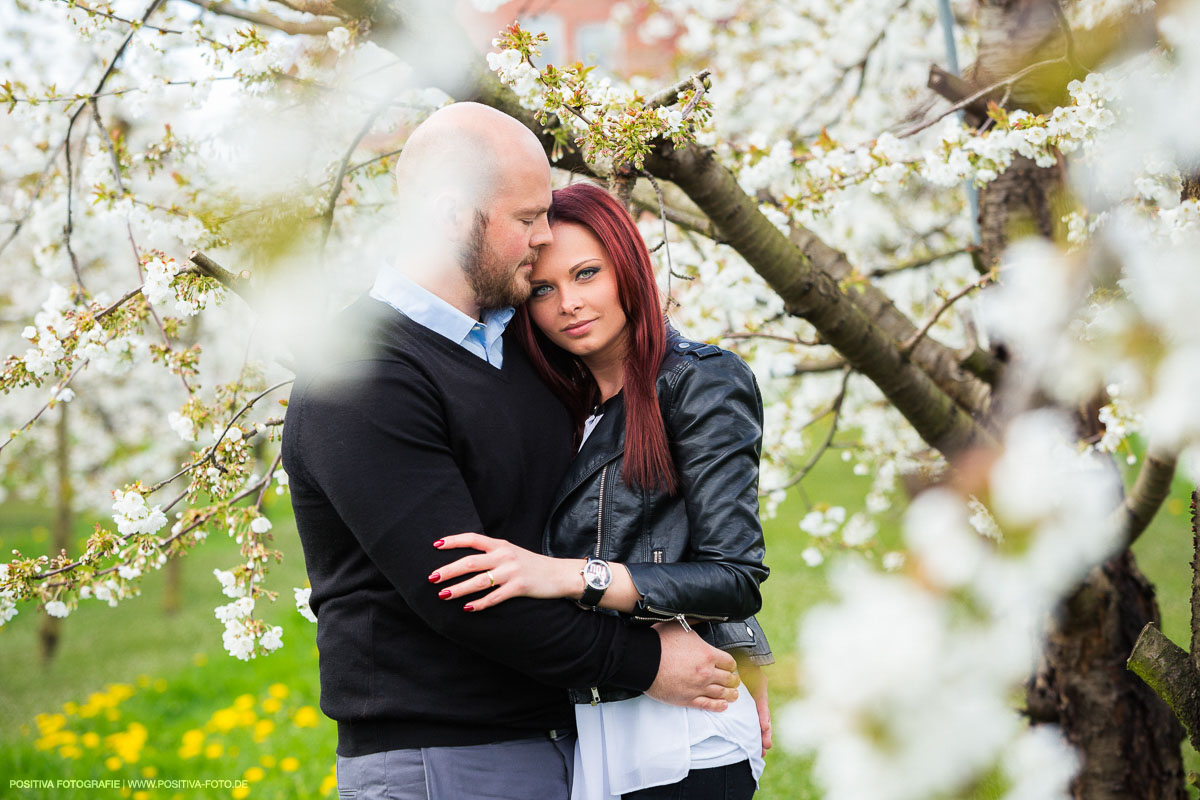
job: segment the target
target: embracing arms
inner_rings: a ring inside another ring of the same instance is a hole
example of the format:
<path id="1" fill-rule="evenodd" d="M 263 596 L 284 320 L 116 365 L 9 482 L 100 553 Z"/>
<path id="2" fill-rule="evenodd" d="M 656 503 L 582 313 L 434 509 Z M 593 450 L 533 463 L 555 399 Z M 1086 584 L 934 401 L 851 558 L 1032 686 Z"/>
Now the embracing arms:
<path id="1" fill-rule="evenodd" d="M 365 367 L 336 387 L 294 392 L 284 439 L 285 463 L 296 487 L 293 497 L 310 567 L 326 579 L 313 579 L 312 606 L 320 621 L 322 603 L 345 591 L 378 592 L 382 581 L 398 592 L 408 609 L 438 634 L 549 684 L 576 687 L 608 683 L 654 692 L 658 688 L 667 702 L 720 707 L 730 696 L 724 688 L 732 661 L 703 644 L 652 631 L 630 629 L 619 620 L 586 613 L 570 604 L 517 600 L 483 620 L 440 602 L 425 580 L 443 558 L 430 544 L 434 538 L 483 525 L 450 443 L 436 394 L 418 370 L 400 367 L 384 375 Z M 709 683 L 689 700 L 683 696 L 698 687 L 674 680 L 687 668 L 685 662 L 705 673 Z"/>

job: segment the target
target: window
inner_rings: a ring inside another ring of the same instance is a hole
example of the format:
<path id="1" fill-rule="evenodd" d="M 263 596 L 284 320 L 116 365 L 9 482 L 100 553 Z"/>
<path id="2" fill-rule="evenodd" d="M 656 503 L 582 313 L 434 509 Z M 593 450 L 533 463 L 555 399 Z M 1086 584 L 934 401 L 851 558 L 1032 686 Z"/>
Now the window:
<path id="1" fill-rule="evenodd" d="M 567 61 L 565 34 L 565 25 L 562 18 L 558 14 L 550 13 L 543 13 L 521 17 L 520 22 L 522 28 L 534 33 L 543 32 L 549 37 L 549 41 L 541 46 L 541 56 L 535 60 L 535 64 L 538 69 L 542 69 L 548 64 L 563 66 Z"/>
<path id="2" fill-rule="evenodd" d="M 616 25 L 610 21 L 580 25 L 576 34 L 576 58 L 587 64 L 595 64 L 601 71 L 613 74 L 618 73 L 620 33 Z"/>

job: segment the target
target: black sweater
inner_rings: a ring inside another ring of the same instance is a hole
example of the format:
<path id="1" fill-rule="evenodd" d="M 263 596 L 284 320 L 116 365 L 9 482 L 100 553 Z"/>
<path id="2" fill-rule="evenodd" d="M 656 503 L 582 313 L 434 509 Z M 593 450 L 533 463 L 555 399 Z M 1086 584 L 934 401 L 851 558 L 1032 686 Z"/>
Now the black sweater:
<path id="1" fill-rule="evenodd" d="M 585 612 L 571 602 L 515 598 L 484 612 L 465 613 L 462 601 L 441 601 L 427 575 L 472 550 L 439 551 L 431 543 L 446 535 L 474 530 L 539 552 L 548 507 L 570 458 L 571 424 L 566 411 L 539 380 L 517 342 L 507 336 L 501 370 L 379 302 L 364 297 L 339 318 L 339 330 L 358 345 L 358 354 L 326 359 L 320 368 L 300 375 L 292 391 L 283 436 L 283 458 L 312 590 L 310 604 L 317 618 L 322 710 L 339 724 L 338 754 L 352 756 L 398 748 L 478 744 L 532 735 L 536 730 L 569 727 L 574 719 L 563 688 L 613 684 L 644 692 L 655 678 L 660 654 L 657 633 L 631 628 L 616 617 Z"/>

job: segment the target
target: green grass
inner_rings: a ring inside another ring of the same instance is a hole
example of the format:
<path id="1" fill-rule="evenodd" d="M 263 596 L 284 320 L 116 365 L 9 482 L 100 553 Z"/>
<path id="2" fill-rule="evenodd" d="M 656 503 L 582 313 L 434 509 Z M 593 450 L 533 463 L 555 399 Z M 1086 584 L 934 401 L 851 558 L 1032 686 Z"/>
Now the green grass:
<path id="1" fill-rule="evenodd" d="M 215 534 L 181 562 L 182 611 L 171 616 L 163 612 L 164 574 L 147 576 L 142 595 L 113 609 L 89 600 L 64 621 L 57 658 L 43 665 L 38 656 L 38 629 L 43 615 L 26 605 L 0 634 L 0 796 L 23 798 L 81 798 L 135 796 L 134 790 L 15 789 L 7 783 L 13 779 L 129 779 L 151 775 L 161 779 L 238 780 L 253 777 L 246 797 L 334 798 L 328 781 L 336 742 L 336 726 L 319 714 L 315 628 L 294 611 L 290 587 L 306 585 L 302 559 L 286 498 L 269 497 L 277 547 L 285 552 L 285 562 L 272 568 L 268 587 L 280 591 L 279 601 L 264 612 L 268 622 L 284 626 L 284 649 L 268 657 L 242 663 L 225 654 L 213 608 L 226 602 L 211 571 L 237 563 L 236 544 Z M 763 585 L 764 608 L 759 617 L 770 636 L 778 663 L 769 670 L 773 709 L 777 711 L 796 695 L 796 623 L 807 609 L 829 597 L 824 568 L 806 567 L 800 555 L 810 540 L 796 525 L 807 509 L 803 496 L 793 493 L 766 527 L 771 578 Z M 1187 644 L 1191 540 L 1187 525 L 1187 484 L 1177 481 L 1170 501 L 1134 549 L 1143 570 L 1158 586 L 1166 633 L 1177 642 Z M 821 795 L 810 779 L 807 760 L 783 751 L 776 738 L 758 796 L 766 800 L 817 800 Z M 860 508 L 869 482 L 840 461 L 827 457 L 803 484 L 813 502 Z M 47 510 L 11 505 L 0 506 L 0 553 L 17 547 L 30 554 L 47 551 Z M 233 797 L 231 788 L 180 788 L 137 793 L 137 798 Z M 886 517 L 878 538 L 884 543 L 897 541 L 899 509 Z M 287 697 L 272 698 L 271 687 L 278 684 L 287 687 Z M 81 519 L 77 535 L 85 538 L 92 521 Z M 1189 748 L 1188 767 L 1195 770 L 1199 761 Z M 999 796 L 981 789 L 976 800 Z"/>

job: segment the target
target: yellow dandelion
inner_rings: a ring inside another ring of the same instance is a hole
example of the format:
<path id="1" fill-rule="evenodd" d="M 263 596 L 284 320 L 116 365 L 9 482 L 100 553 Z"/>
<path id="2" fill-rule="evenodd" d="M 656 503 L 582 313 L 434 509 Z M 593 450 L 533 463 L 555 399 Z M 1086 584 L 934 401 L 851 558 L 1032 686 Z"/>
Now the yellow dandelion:
<path id="1" fill-rule="evenodd" d="M 162 678 L 159 678 L 154 681 L 153 685 L 153 689 L 157 692 L 161 693 L 166 691 L 168 685 L 166 680 Z"/>
<path id="2" fill-rule="evenodd" d="M 62 714 L 52 714 L 40 713 L 35 716 L 35 722 L 40 733 L 44 735 L 54 732 L 64 727 L 66 723 L 66 717 Z"/>
<path id="3" fill-rule="evenodd" d="M 204 739 L 204 733 L 197 729 L 191 729 L 183 734 L 182 741 L 185 746 L 194 747 L 199 747 L 202 743 Z"/>
<path id="4" fill-rule="evenodd" d="M 271 755 L 267 754 L 260 757 L 259 763 L 264 767 L 270 769 L 277 765 L 276 758 Z"/>
<path id="5" fill-rule="evenodd" d="M 155 778 L 158 774 L 158 768 L 152 765 L 148 765 L 142 768 L 141 773 L 145 778 Z"/>
<path id="6" fill-rule="evenodd" d="M 245 709 L 237 711 L 237 724 L 242 727 L 249 727 L 257 722 L 258 716 L 251 710 L 246 710 Z"/>
<path id="7" fill-rule="evenodd" d="M 73 715 L 77 713 L 79 709 L 79 705 L 73 701 L 69 701 L 63 704 L 63 712 L 67 715 Z"/>
<path id="8" fill-rule="evenodd" d="M 253 735 L 256 742 L 261 742 L 267 738 L 274 730 L 275 724 L 270 720 L 260 720 L 255 723 Z"/>
<path id="9" fill-rule="evenodd" d="M 298 770 L 300 766 L 300 763 L 298 759 L 294 757 L 289 756 L 282 759 L 279 764 L 280 769 L 285 772 L 293 772 Z"/>
<path id="10" fill-rule="evenodd" d="M 265 776 L 265 772 L 260 766 L 252 766 L 246 770 L 243 774 L 244 779 L 250 782 L 256 782 L 262 780 Z"/>
<path id="11" fill-rule="evenodd" d="M 90 731 L 84 733 L 81 737 L 81 741 L 83 745 L 89 748 L 95 748 L 100 744 L 101 738 L 97 733 Z"/>
<path id="12" fill-rule="evenodd" d="M 215 711 L 210 721 L 218 731 L 224 732 L 228 732 L 237 726 L 239 715 L 233 708 L 226 708 Z"/>
<path id="13" fill-rule="evenodd" d="M 206 758 L 213 759 L 219 758 L 223 754 L 224 748 L 220 743 L 214 742 L 207 745 L 204 749 L 204 754 Z"/>
<path id="14" fill-rule="evenodd" d="M 124 764 L 119 757 L 111 756 L 105 759 L 104 764 L 109 770 L 114 771 L 120 768 Z"/>
<path id="15" fill-rule="evenodd" d="M 241 710 L 254 708 L 253 707 L 256 698 L 249 694 L 243 694 L 234 699 L 233 708 Z"/>
<path id="16" fill-rule="evenodd" d="M 318 792 L 322 797 L 330 793 L 336 789 L 336 777 L 332 776 L 327 776 L 320 785 Z"/>
<path id="17" fill-rule="evenodd" d="M 76 759 L 82 757 L 83 753 L 82 749 L 74 745 L 67 745 L 60 748 L 59 752 L 62 757 Z"/>
<path id="18" fill-rule="evenodd" d="M 149 800 L 150 796 L 149 792 L 143 790 L 139 790 L 141 791 L 134 792 L 132 796 L 133 800 Z"/>
<path id="19" fill-rule="evenodd" d="M 263 710 L 267 713 L 275 713 L 279 711 L 282 706 L 282 704 L 279 699 L 272 697 L 265 699 L 261 703 Z"/>
<path id="20" fill-rule="evenodd" d="M 144 674 L 137 676 L 136 681 L 137 685 L 141 688 L 146 688 L 152 683 L 152 679 L 149 675 Z"/>
<path id="21" fill-rule="evenodd" d="M 114 708 L 107 708 L 105 711 L 105 716 L 107 720 L 111 721 L 115 721 L 119 719 L 120 713 L 118 709 Z"/>
<path id="22" fill-rule="evenodd" d="M 250 793 L 249 787 L 243 786 L 233 788 L 232 793 L 232 797 L 236 800 L 247 797 Z"/>
<path id="23" fill-rule="evenodd" d="M 316 710 L 312 706 L 307 705 L 299 707 L 293 717 L 293 722 L 296 727 L 304 728 L 307 727 L 316 727 L 319 721 L 319 716 Z"/>
<path id="24" fill-rule="evenodd" d="M 268 687 L 268 692 L 271 697 L 279 699 L 285 699 L 289 694 L 289 688 L 286 684 L 280 683 L 274 683 Z"/>

